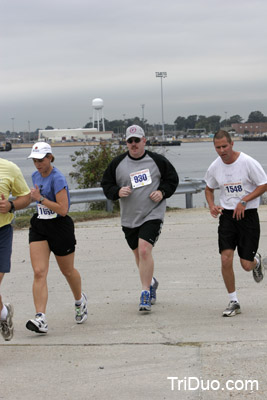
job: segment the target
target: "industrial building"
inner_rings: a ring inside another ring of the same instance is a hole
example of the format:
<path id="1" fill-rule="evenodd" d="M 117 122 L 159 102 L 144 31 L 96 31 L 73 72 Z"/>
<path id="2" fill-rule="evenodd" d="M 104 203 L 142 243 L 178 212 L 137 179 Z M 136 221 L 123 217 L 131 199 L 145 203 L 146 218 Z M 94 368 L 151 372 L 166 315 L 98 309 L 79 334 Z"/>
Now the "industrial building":
<path id="1" fill-rule="evenodd" d="M 244 133 L 251 134 L 262 134 L 266 132 L 267 132 L 267 123 L 265 122 L 256 122 L 252 123 L 249 122 L 245 123 L 235 123 L 230 126 L 235 130 L 236 133 L 241 134 L 246 134 Z"/>
<path id="2" fill-rule="evenodd" d="M 95 128 L 86 129 L 80 128 L 75 129 L 55 129 L 39 130 L 38 140 L 51 141 L 51 142 L 78 141 L 88 142 L 89 141 L 103 141 L 108 140 L 113 138 L 113 131 L 99 131 Z"/>

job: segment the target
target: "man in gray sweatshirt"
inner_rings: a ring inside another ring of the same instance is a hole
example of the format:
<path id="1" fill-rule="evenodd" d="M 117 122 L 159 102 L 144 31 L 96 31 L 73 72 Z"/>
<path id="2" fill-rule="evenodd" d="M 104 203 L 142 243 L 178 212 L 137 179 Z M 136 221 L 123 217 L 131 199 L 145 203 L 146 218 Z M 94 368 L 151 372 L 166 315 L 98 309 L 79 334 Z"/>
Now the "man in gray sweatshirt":
<path id="1" fill-rule="evenodd" d="M 132 125 L 126 129 L 126 138 L 128 151 L 114 158 L 105 171 L 102 180 L 101 185 L 107 198 L 113 200 L 119 199 L 120 203 L 121 221 L 122 229 L 129 246 L 133 251 L 139 271 L 142 286 L 142 290 L 139 307 L 140 311 L 151 311 L 151 304 L 155 304 L 156 300 L 156 292 L 158 285 L 158 281 L 153 277 L 154 267 L 154 261 L 152 255 L 152 249 L 160 234 L 166 209 L 166 199 L 172 196 L 178 186 L 179 180 L 176 170 L 170 162 L 163 156 L 151 151 L 145 150 L 146 141 L 144 131 L 140 126 Z"/>

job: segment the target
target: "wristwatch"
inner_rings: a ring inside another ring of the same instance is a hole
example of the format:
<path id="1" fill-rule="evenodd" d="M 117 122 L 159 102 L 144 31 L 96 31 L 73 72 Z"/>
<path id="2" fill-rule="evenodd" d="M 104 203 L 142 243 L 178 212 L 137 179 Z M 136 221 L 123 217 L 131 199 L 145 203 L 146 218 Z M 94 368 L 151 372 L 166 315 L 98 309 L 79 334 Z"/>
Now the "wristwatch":
<path id="1" fill-rule="evenodd" d="M 15 207 L 13 201 L 9 201 L 9 202 L 11 206 L 11 209 L 10 207 L 9 213 L 14 213 L 15 211 Z"/>
<path id="2" fill-rule="evenodd" d="M 242 200 L 240 202 L 245 208 L 247 204 L 247 202 L 243 200 Z"/>
<path id="3" fill-rule="evenodd" d="M 45 197 L 41 196 L 39 202 L 39 203 L 43 203 L 41 202 L 44 201 Z"/>
<path id="4" fill-rule="evenodd" d="M 165 197 L 165 191 L 161 189 L 158 189 L 161 191 L 163 198 Z"/>

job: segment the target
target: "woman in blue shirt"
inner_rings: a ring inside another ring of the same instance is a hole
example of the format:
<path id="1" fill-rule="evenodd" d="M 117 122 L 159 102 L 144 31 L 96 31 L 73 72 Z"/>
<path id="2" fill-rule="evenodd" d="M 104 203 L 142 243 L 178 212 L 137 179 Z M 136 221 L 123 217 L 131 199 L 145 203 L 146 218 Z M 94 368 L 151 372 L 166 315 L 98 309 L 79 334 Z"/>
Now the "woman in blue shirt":
<path id="1" fill-rule="evenodd" d="M 37 170 L 32 175 L 33 188 L 31 188 L 31 195 L 32 201 L 36 201 L 37 207 L 37 212 L 33 215 L 29 232 L 30 254 L 32 266 L 34 272 L 33 291 L 33 296 L 36 312 L 35 318 L 28 321 L 26 325 L 27 329 L 39 333 L 47 333 L 48 327 L 46 316 L 46 309 L 48 298 L 47 273 L 48 275 L 50 253 L 53 252 L 61 272 L 65 276 L 75 298 L 75 321 L 79 324 L 85 322 L 87 318 L 87 296 L 82 292 L 81 285 L 81 278 L 78 270 L 74 268 L 74 262 L 75 246 L 76 242 L 74 230 L 74 224 L 71 218 L 67 215 L 70 205 L 70 196 L 67 182 L 64 176 L 57 168 L 52 165 L 54 158 L 51 147 L 48 143 L 43 142 L 39 142 L 33 145 L 31 153 L 28 158 L 32 159 Z"/>

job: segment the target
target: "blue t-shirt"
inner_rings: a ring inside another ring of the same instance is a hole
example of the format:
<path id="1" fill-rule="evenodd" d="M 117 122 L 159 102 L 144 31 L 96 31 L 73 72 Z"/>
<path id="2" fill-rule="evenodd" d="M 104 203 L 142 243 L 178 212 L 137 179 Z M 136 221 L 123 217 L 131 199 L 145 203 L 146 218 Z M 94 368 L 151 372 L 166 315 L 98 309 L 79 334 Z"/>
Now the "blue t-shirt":
<path id="1" fill-rule="evenodd" d="M 56 202 L 56 194 L 62 190 L 62 189 L 66 189 L 68 198 L 68 210 L 70 206 L 70 197 L 68 185 L 65 176 L 54 166 L 50 174 L 46 177 L 42 177 L 42 176 L 37 170 L 32 174 L 32 178 L 33 186 L 37 185 L 40 190 L 40 194 L 50 200 Z"/>

